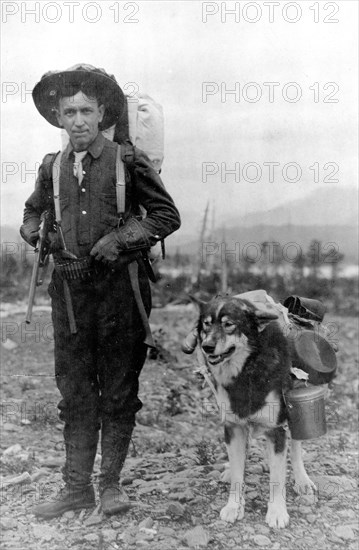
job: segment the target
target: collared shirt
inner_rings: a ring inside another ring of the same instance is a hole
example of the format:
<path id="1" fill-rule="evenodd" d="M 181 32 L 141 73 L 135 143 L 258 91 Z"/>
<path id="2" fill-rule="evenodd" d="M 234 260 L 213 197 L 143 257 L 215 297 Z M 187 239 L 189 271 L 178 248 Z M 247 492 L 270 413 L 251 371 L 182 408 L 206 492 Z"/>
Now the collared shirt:
<path id="1" fill-rule="evenodd" d="M 95 243 L 104 235 L 117 228 L 119 222 L 116 201 L 116 162 L 117 144 L 106 139 L 100 132 L 87 149 L 88 153 L 83 160 L 83 179 L 80 186 L 73 172 L 74 153 L 71 141 L 67 146 L 61 159 L 60 176 L 60 196 L 62 227 L 67 248 L 79 257 L 88 255 Z M 126 166 L 126 205 L 125 220 L 132 216 L 140 215 L 140 204 L 147 210 L 146 218 L 142 220 L 141 225 L 151 245 L 176 230 L 180 224 L 180 218 L 172 199 L 165 189 L 160 177 L 153 169 L 148 157 L 141 151 L 135 148 L 134 161 Z M 31 218 L 39 218 L 43 211 L 53 207 L 52 166 L 54 155 L 50 154 L 45 157 L 40 168 L 34 192 L 25 203 L 24 223 Z"/>

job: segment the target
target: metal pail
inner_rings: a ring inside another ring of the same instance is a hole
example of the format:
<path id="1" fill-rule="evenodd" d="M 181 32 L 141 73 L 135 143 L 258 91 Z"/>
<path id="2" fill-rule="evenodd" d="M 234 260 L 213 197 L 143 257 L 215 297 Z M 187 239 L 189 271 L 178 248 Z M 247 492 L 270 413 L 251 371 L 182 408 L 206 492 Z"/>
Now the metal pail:
<path id="1" fill-rule="evenodd" d="M 327 392 L 327 386 L 315 386 L 310 385 L 288 391 L 285 395 L 285 400 L 287 407 L 289 417 L 288 422 L 291 433 L 292 439 L 299 440 L 313 439 L 325 434 L 327 430 L 326 426 L 325 407 L 324 399 Z"/>

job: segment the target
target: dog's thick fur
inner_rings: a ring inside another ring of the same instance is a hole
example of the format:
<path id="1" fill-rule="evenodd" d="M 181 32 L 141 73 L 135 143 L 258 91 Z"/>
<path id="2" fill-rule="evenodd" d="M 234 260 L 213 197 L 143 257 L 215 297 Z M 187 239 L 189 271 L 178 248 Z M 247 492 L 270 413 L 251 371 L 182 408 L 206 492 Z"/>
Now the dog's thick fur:
<path id="1" fill-rule="evenodd" d="M 244 492 L 243 487 L 245 460 L 248 432 L 255 436 L 264 434 L 267 440 L 270 475 L 270 495 L 266 520 L 270 527 L 282 528 L 288 524 L 289 518 L 286 507 L 285 486 L 287 446 L 287 433 L 285 426 L 287 415 L 283 397 L 283 390 L 289 388 L 291 383 L 290 370 L 291 364 L 287 342 L 278 323 L 274 319 L 275 315 L 256 310 L 252 303 L 238 297 L 217 297 L 208 303 L 197 302 L 200 309 L 200 316 L 198 324 L 198 344 L 208 367 L 214 377 L 225 435 L 225 440 L 229 456 L 231 485 L 228 503 L 221 511 L 220 516 L 223 521 L 232 522 L 244 516 Z M 292 440 L 291 451 L 291 459 L 297 492 L 312 493 L 315 487 L 305 471 L 301 453 L 301 442 Z"/>

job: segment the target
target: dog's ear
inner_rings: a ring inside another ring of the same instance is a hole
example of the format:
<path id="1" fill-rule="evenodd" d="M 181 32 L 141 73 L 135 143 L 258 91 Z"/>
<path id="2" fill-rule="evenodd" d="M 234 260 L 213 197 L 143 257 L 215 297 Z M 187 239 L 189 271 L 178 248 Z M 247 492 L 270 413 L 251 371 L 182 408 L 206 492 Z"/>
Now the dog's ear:
<path id="1" fill-rule="evenodd" d="M 207 304 L 207 302 L 205 302 L 190 294 L 188 295 L 190 299 L 197 307 L 201 313 L 203 313 L 202 312 Z"/>

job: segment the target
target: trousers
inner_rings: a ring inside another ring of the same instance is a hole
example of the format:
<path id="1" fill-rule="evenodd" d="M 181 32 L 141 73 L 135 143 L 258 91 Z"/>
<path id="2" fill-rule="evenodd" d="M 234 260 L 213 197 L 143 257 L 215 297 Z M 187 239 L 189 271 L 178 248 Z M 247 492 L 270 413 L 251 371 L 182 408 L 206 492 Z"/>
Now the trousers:
<path id="1" fill-rule="evenodd" d="M 63 281 L 55 271 L 49 286 L 52 308 L 52 319 L 54 330 L 55 379 L 62 398 L 58 405 L 60 418 L 68 427 L 75 426 L 91 431 L 98 429 L 101 423 L 107 420 L 116 421 L 122 424 L 134 424 L 136 412 L 143 406 L 138 396 L 139 383 L 138 379 L 146 358 L 147 347 L 143 342 L 145 333 L 134 297 L 127 269 L 115 271 L 104 266 L 88 281 L 68 280 L 78 332 L 71 335 L 63 289 Z M 144 266 L 139 263 L 139 282 L 143 302 L 148 316 L 151 309 L 151 293 Z"/>

